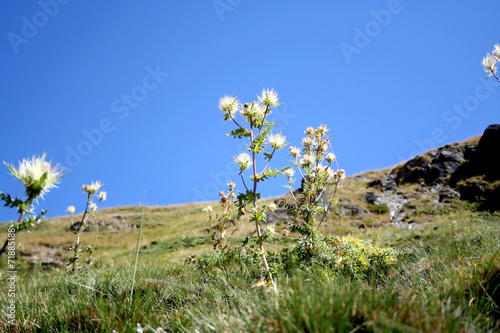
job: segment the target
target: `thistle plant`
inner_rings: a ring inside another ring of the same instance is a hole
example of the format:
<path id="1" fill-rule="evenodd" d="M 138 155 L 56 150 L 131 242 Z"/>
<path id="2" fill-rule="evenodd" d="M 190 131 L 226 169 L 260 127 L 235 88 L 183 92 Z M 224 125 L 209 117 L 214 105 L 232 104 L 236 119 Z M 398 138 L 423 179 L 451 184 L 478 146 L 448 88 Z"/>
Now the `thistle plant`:
<path id="1" fill-rule="evenodd" d="M 302 149 L 298 147 L 290 147 L 290 154 L 294 160 L 290 162 L 296 166 L 302 178 L 302 190 L 300 194 L 296 196 L 292 189 L 292 184 L 296 181 L 293 177 L 296 170 L 292 167 L 283 170 L 289 184 L 285 187 L 290 190 L 294 203 L 290 204 L 282 202 L 295 223 L 290 227 L 295 231 L 309 239 L 310 243 L 314 245 L 318 239 L 318 230 L 331 206 L 339 199 L 335 197 L 341 181 L 345 178 L 345 171 L 336 165 L 336 172 L 333 164 L 337 159 L 331 148 L 330 140 L 332 135 L 327 135 L 328 129 L 326 125 L 322 125 L 315 129 L 311 127 L 307 128 L 305 132 L 306 136 L 302 141 Z M 330 201 L 324 200 L 327 194 L 326 190 L 328 186 L 334 187 L 333 197 Z M 323 215 L 319 225 L 317 225 L 317 218 L 322 213 Z M 303 224 L 298 224 L 300 217 L 303 221 Z M 328 201 L 328 205 L 323 204 Z"/>
<path id="2" fill-rule="evenodd" d="M 238 127 L 227 135 L 235 138 L 249 140 L 247 147 L 248 153 L 241 153 L 233 158 L 239 167 L 241 177 L 245 192 L 237 195 L 238 219 L 247 212 L 251 214 L 249 221 L 255 223 L 255 230 L 257 235 L 259 252 L 269 280 L 273 284 L 272 276 L 267 262 L 265 249 L 263 243 L 264 239 L 261 224 L 266 222 L 266 206 L 259 205 L 258 201 L 261 196 L 257 191 L 259 183 L 271 177 L 275 177 L 284 170 L 271 169 L 270 164 L 276 151 L 280 150 L 287 145 L 286 138 L 280 133 L 274 134 L 270 131 L 275 124 L 265 120 L 271 114 L 272 109 L 280 105 L 278 93 L 273 90 L 264 89 L 256 101 L 241 105 L 237 97 L 227 96 L 220 98 L 219 108 L 224 114 L 224 122 L 230 120 Z M 263 155 L 265 164 L 261 171 L 257 168 L 258 155 Z M 250 181 L 248 185 L 245 179 L 244 174 L 245 170 L 250 170 Z M 236 119 L 238 112 L 246 122 L 244 127 Z"/>
<path id="3" fill-rule="evenodd" d="M 500 82 L 499 78 L 496 74 L 497 68 L 497 64 L 500 60 L 500 44 L 496 44 L 495 46 L 494 44 L 494 49 L 491 54 L 488 53 L 486 57 L 483 58 L 482 64 L 484 68 L 485 72 L 489 74 L 487 77 L 488 78 L 492 76 L 499 82 Z"/>
<path id="4" fill-rule="evenodd" d="M 231 181 L 227 184 L 229 189 L 227 194 L 222 191 L 219 194 L 221 198 L 219 203 L 222 208 L 222 213 L 213 216 L 213 207 L 209 205 L 202 209 L 208 214 L 210 228 L 213 230 L 212 235 L 212 243 L 214 250 L 220 253 L 224 253 L 227 250 L 231 250 L 229 242 L 237 229 L 233 229 L 232 233 L 228 237 L 226 234 L 230 224 L 232 209 L 236 195 L 234 189 L 236 184 Z"/>
<path id="5" fill-rule="evenodd" d="M 83 251 L 80 240 L 80 233 L 87 224 L 88 218 L 91 217 L 95 218 L 95 212 L 97 209 L 99 203 L 107 199 L 107 192 L 103 191 L 96 193 L 103 187 L 99 180 L 88 185 L 82 185 L 82 191 L 87 194 L 86 207 L 80 221 L 74 222 L 76 210 L 74 206 L 68 206 L 67 209 L 68 214 L 70 214 L 71 224 L 75 228 L 73 228 L 76 238 L 74 247 L 69 248 L 69 250 L 73 251 L 73 257 L 69 259 L 68 263 L 69 273 L 77 273 L 80 268 L 81 268 L 80 263 Z M 89 254 L 86 263 L 88 267 L 91 263 L 93 248 L 92 244 L 85 249 Z M 93 201 L 97 198 L 97 202 Z"/>
<path id="6" fill-rule="evenodd" d="M 40 223 L 41 219 L 49 210 L 42 210 L 38 215 L 34 214 L 34 208 L 33 203 L 38 202 L 38 198 L 43 198 L 43 196 L 53 188 L 57 187 L 56 185 L 64 175 L 62 168 L 58 165 L 53 166 L 51 161 L 46 161 L 46 152 L 40 156 L 33 156 L 32 158 L 24 159 L 20 162 L 17 169 L 12 165 L 5 162 L 4 163 L 14 177 L 21 181 L 25 189 L 25 198 L 13 198 L 10 194 L 5 194 L 0 191 L 0 199 L 5 202 L 5 206 L 16 208 L 19 215 L 17 222 L 10 225 L 9 229 L 14 228 L 17 232 L 25 230 L 29 231 L 29 227 L 33 226 L 37 223 Z M 0 251 L 0 255 L 4 253 L 8 242 L 8 238 L 4 245 Z"/>

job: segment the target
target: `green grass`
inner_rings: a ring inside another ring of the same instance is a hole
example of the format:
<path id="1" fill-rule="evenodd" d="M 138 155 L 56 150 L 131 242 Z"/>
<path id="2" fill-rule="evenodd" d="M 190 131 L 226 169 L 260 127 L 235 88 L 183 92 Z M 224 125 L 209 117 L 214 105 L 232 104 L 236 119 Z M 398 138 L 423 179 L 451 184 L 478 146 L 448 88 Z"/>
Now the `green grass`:
<path id="1" fill-rule="evenodd" d="M 161 327 L 167 331 L 184 332 L 240 332 L 495 332 L 500 330 L 500 290 L 500 218 L 492 214 L 463 211 L 440 218 L 418 230 L 381 228 L 362 236 L 376 243 L 392 246 L 402 253 L 398 261 L 386 275 L 350 278 L 341 274 L 327 274 L 321 269 L 277 275 L 278 294 L 255 286 L 255 277 L 251 272 L 234 267 L 226 270 L 200 271 L 180 260 L 168 264 L 151 256 L 143 256 L 142 251 L 152 250 L 157 251 L 211 251 L 204 238 L 188 237 L 183 239 L 179 237 L 149 245 L 141 249 L 141 263 L 138 267 L 133 300 L 129 299 L 133 271 L 132 264 L 114 264 L 104 260 L 89 272 L 76 277 L 70 277 L 61 269 L 39 267 L 26 264 L 18 267 L 20 278 L 16 314 L 19 327 L 0 326 L 7 332 L 134 332 L 137 324 L 154 328 Z M 6 280 L 2 279 L 1 300 L 6 300 Z"/>
<path id="2" fill-rule="evenodd" d="M 276 275 L 278 293 L 256 285 L 262 267 L 244 267 L 237 265 L 200 271 L 195 264 L 186 264 L 186 258 L 213 252 L 207 217 L 201 210 L 203 203 L 172 206 L 145 207 L 143 232 L 139 250 L 139 263 L 131 300 L 134 261 L 139 228 L 107 229 L 109 223 L 115 226 L 125 223 L 139 225 L 142 207 L 116 207 L 97 211 L 97 221 L 102 224 L 93 256 L 96 260 L 90 270 L 74 278 L 66 274 L 64 267 L 44 264 L 33 260 L 33 255 L 44 256 L 44 251 L 53 250 L 63 262 L 69 253 L 63 247 L 74 243 L 74 235 L 66 230 L 70 224 L 67 217 L 47 219 L 30 233 L 20 233 L 15 237 L 22 255 L 15 261 L 19 279 L 17 292 L 16 315 L 19 325 L 15 327 L 5 325 L 5 317 L 0 316 L 0 332 L 135 332 L 138 323 L 145 327 L 176 332 L 500 332 L 500 215 L 476 211 L 476 205 L 454 200 L 439 205 L 427 198 L 413 199 L 409 202 L 407 219 L 415 221 L 416 229 L 394 228 L 383 208 L 370 206 L 364 200 L 367 191 L 380 191 L 366 186 L 374 179 L 387 176 L 388 170 L 367 172 L 360 181 L 347 180 L 339 195 L 348 203 L 358 205 L 364 210 L 376 212 L 367 216 L 347 217 L 339 214 L 339 203 L 331 210 L 322 225 L 321 232 L 333 235 L 354 236 L 380 247 L 391 247 L 400 252 L 399 259 L 388 271 L 354 276 L 318 267 Z M 276 253 L 293 245 L 295 233 L 285 236 L 288 225 L 277 223 L 277 238 L 265 245 L 267 250 Z M 243 218 L 230 244 L 241 245 L 245 238 L 253 236 L 253 225 Z M 7 298 L 6 263 L 4 257 L 0 262 L 0 310 L 5 312 Z M 418 194 L 419 184 L 398 187 L 408 199 Z M 82 245 L 95 243 L 96 235 L 94 231 L 82 234 Z M 220 212 L 218 205 L 212 203 L 216 212 Z"/>

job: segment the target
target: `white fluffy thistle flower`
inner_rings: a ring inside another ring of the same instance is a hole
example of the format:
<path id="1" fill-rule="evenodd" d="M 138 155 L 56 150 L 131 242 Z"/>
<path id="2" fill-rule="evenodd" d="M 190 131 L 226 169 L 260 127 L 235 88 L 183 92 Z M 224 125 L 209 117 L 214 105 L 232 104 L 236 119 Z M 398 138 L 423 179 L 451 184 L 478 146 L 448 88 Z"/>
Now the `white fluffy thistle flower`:
<path id="1" fill-rule="evenodd" d="M 329 130 L 326 125 L 323 124 L 319 126 L 315 131 L 318 135 L 322 136 L 323 135 L 327 132 L 329 131 Z"/>
<path id="2" fill-rule="evenodd" d="M 315 130 L 313 127 L 308 127 L 305 131 L 304 133 L 308 135 L 308 136 L 312 136 L 314 134 Z"/>
<path id="3" fill-rule="evenodd" d="M 276 210 L 277 209 L 277 205 L 275 203 L 271 203 L 267 205 L 267 207 L 271 212 Z"/>
<path id="4" fill-rule="evenodd" d="M 48 192 L 52 188 L 56 188 L 56 185 L 63 176 L 62 168 L 57 165 L 52 167 L 51 162 L 45 161 L 46 153 L 39 157 L 34 156 L 30 159 L 23 159 L 19 164 L 18 170 L 14 166 L 4 162 L 11 172 L 11 174 L 23 182 L 25 187 L 29 193 L 27 194 L 35 199 L 40 195 L 43 199 L 43 194 Z"/>
<path id="5" fill-rule="evenodd" d="M 101 191 L 98 196 L 98 197 L 100 201 L 104 201 L 107 200 L 107 192 L 105 191 Z"/>
<path id="6" fill-rule="evenodd" d="M 325 158 L 328 163 L 329 163 L 333 162 L 336 158 L 335 154 L 333 153 L 328 153 Z"/>
<path id="7" fill-rule="evenodd" d="M 239 165 L 241 171 L 245 170 L 250 168 L 252 164 L 250 155 L 247 153 L 241 153 L 235 157 L 234 158 L 235 162 Z"/>
<path id="8" fill-rule="evenodd" d="M 486 57 L 483 59 L 482 64 L 484 68 L 485 72 L 490 73 L 496 73 L 496 64 L 497 60 L 496 60 L 494 55 L 490 55 L 489 52 Z"/>
<path id="9" fill-rule="evenodd" d="M 345 179 L 346 176 L 345 171 L 344 169 L 342 169 L 338 170 L 335 174 L 336 178 L 337 176 L 339 180 L 341 180 Z"/>
<path id="10" fill-rule="evenodd" d="M 293 146 L 289 148 L 290 152 L 289 155 L 291 155 L 296 159 L 301 156 L 300 155 L 301 151 L 300 148 L 296 147 L 293 147 Z"/>
<path id="11" fill-rule="evenodd" d="M 213 211 L 213 207 L 210 205 L 208 205 L 201 210 L 204 212 L 209 213 Z"/>
<path id="12" fill-rule="evenodd" d="M 227 113 L 234 113 L 238 111 L 240 107 L 240 103 L 238 102 L 237 97 L 230 96 L 226 95 L 226 96 L 220 98 L 219 103 L 219 108 L 222 112 Z"/>
<path id="13" fill-rule="evenodd" d="M 500 44 L 495 44 L 497 45 L 494 45 L 495 50 L 494 48 L 493 55 L 498 59 L 496 60 L 500 61 Z"/>
<path id="14" fill-rule="evenodd" d="M 315 156 L 311 154 L 304 154 L 301 160 L 300 161 L 300 165 L 304 168 L 309 166 L 315 163 Z"/>
<path id="15" fill-rule="evenodd" d="M 66 211 L 68 214 L 72 215 L 74 214 L 76 210 L 74 206 L 72 205 L 71 205 L 67 207 Z"/>
<path id="16" fill-rule="evenodd" d="M 95 182 L 90 183 L 92 184 L 86 185 L 82 185 L 82 191 L 89 194 L 90 195 L 94 195 L 102 186 L 102 185 L 99 180 Z"/>
<path id="17" fill-rule="evenodd" d="M 263 89 L 262 93 L 259 97 L 258 95 L 258 100 L 264 105 L 271 107 L 280 105 L 279 100 L 278 93 L 273 89 L 271 90 L 267 89 Z"/>
<path id="18" fill-rule="evenodd" d="M 290 167 L 284 170 L 285 177 L 290 178 L 294 176 L 295 172 L 293 168 Z"/>
<path id="19" fill-rule="evenodd" d="M 281 134 L 281 133 L 276 134 L 272 134 L 272 133 L 268 135 L 267 139 L 270 144 L 271 144 L 271 148 L 277 150 L 281 149 L 286 143 L 286 137 Z"/>
<path id="20" fill-rule="evenodd" d="M 88 212 L 92 212 L 91 213 L 96 211 L 97 209 L 97 204 L 95 203 L 91 203 L 89 206 L 88 210 L 90 211 Z"/>
<path id="21" fill-rule="evenodd" d="M 311 147 L 315 142 L 315 140 L 314 140 L 310 137 L 305 137 L 302 141 L 302 145 L 305 147 Z"/>
<path id="22" fill-rule="evenodd" d="M 251 103 L 245 103 L 241 109 L 240 110 L 240 114 L 247 119 L 248 122 L 251 122 L 252 120 L 259 119 L 263 118 L 266 111 L 266 108 L 262 105 L 255 101 Z"/>

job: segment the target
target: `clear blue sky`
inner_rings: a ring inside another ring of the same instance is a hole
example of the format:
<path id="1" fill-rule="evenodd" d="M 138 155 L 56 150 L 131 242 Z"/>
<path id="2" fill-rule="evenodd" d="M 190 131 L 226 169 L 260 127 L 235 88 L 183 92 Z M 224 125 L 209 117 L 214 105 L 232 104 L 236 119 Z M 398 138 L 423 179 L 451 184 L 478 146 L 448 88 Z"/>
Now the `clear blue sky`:
<path id="1" fill-rule="evenodd" d="M 47 194 L 37 207 L 51 210 L 48 216 L 59 216 L 70 203 L 82 211 L 85 198 L 79 187 L 94 180 L 102 180 L 109 199 L 102 207 L 139 204 L 145 189 L 147 205 L 161 205 L 218 199 L 218 193 L 228 177 L 236 181 L 238 177 L 231 167 L 232 157 L 242 151 L 239 142 L 224 135 L 234 127 L 222 121 L 222 114 L 217 107 L 219 97 L 229 93 L 251 102 L 264 87 L 276 88 L 284 104 L 273 119 L 283 124 L 280 128 L 291 144 L 298 145 L 306 127 L 326 123 L 331 127 L 332 141 L 340 166 L 352 175 L 363 171 L 391 166 L 420 152 L 482 133 L 488 125 L 499 121 L 500 85 L 492 80 L 485 81 L 481 60 L 499 41 L 500 2 L 399 0 L 383 1 L 275 1 L 253 0 L 187 1 L 42 1 L 2 1 L 0 5 L 1 101 L 0 129 L 1 136 L 0 160 L 15 164 L 24 157 L 47 152 L 49 159 L 65 164 L 69 171 L 58 188 Z M 0 190 L 20 196 L 24 190 L 0 164 Z M 261 188 L 264 197 L 285 193 L 284 179 L 280 178 Z M 0 222 L 17 218 L 11 209 L 0 207 Z M 289 159 L 284 150 L 275 160 L 274 166 L 284 166 Z"/>

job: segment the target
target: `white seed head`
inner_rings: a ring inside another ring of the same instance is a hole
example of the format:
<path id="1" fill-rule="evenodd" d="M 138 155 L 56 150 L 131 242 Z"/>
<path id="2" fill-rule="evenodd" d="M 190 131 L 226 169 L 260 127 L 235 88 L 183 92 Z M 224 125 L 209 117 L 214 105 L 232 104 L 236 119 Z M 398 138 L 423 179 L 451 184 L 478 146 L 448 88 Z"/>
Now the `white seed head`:
<path id="1" fill-rule="evenodd" d="M 90 195 L 94 195 L 103 185 L 99 182 L 101 181 L 92 182 L 92 183 L 88 185 L 82 185 L 82 191 L 89 194 Z"/>
<path id="2" fill-rule="evenodd" d="M 105 191 L 101 191 L 98 196 L 100 201 L 105 201 L 107 198 L 107 192 Z"/>
<path id="3" fill-rule="evenodd" d="M 329 130 L 326 125 L 321 125 L 316 129 L 316 133 L 319 135 L 323 135 L 327 132 L 329 131 Z"/>
<path id="4" fill-rule="evenodd" d="M 245 103 L 241 109 L 240 110 L 240 114 L 247 119 L 248 122 L 251 122 L 252 120 L 259 119 L 263 118 L 266 111 L 266 107 L 254 101 L 255 102 L 249 103 Z"/>
<path id="5" fill-rule="evenodd" d="M 270 233 L 268 234 L 272 235 L 276 234 L 275 228 L 275 224 L 269 224 L 266 229 L 267 233 Z"/>
<path id="6" fill-rule="evenodd" d="M 334 172 L 328 165 L 323 168 L 322 172 L 325 176 L 325 177 L 329 179 L 329 178 L 333 178 L 334 176 Z"/>
<path id="7" fill-rule="evenodd" d="M 324 152 L 325 151 L 328 149 L 328 145 L 327 142 L 323 141 L 320 141 L 318 144 L 318 151 Z"/>
<path id="8" fill-rule="evenodd" d="M 267 89 L 263 89 L 262 93 L 259 97 L 258 95 L 258 100 L 264 105 L 271 107 L 275 107 L 279 105 L 279 100 L 278 93 L 273 89 L 271 90 Z"/>
<path id="9" fill-rule="evenodd" d="M 341 180 L 345 179 L 346 176 L 345 171 L 344 169 L 342 169 L 338 170 L 335 174 L 336 178 L 337 176 L 339 180 Z"/>
<path id="10" fill-rule="evenodd" d="M 4 162 L 11 172 L 11 174 L 23 182 L 26 189 L 30 188 L 34 191 L 33 195 L 43 197 L 43 194 L 49 192 L 51 188 L 56 188 L 56 185 L 63 176 L 63 169 L 58 165 L 52 167 L 51 162 L 45 161 L 46 153 L 45 153 L 38 157 L 34 156 L 30 159 L 24 159 L 20 162 L 17 170 L 14 166 Z M 44 175 L 46 175 L 45 179 L 42 183 L 38 184 Z"/>
<path id="11" fill-rule="evenodd" d="M 499 62 L 500 60 L 500 44 L 496 44 L 495 46 L 494 44 L 494 49 L 493 53 L 495 57 L 496 57 Z"/>
<path id="12" fill-rule="evenodd" d="M 304 133 L 308 135 L 308 136 L 312 136 L 313 135 L 315 131 L 313 127 L 308 127 L 305 131 Z"/>
<path id="13" fill-rule="evenodd" d="M 227 113 L 234 113 L 238 111 L 240 107 L 240 103 L 238 102 L 237 97 L 229 96 L 227 95 L 219 99 L 219 108 L 222 112 Z"/>
<path id="14" fill-rule="evenodd" d="M 309 154 L 304 154 L 301 160 L 300 159 L 300 164 L 303 168 L 306 167 L 307 167 L 315 163 L 315 156 L 311 154 L 307 153 Z"/>
<path id="15" fill-rule="evenodd" d="M 270 203 L 269 205 L 268 203 L 267 209 L 268 207 L 269 211 L 275 211 L 277 209 L 277 205 L 274 203 Z"/>
<path id="16" fill-rule="evenodd" d="M 235 162 L 239 165 L 240 169 L 241 170 L 245 170 L 250 168 L 252 164 L 250 155 L 247 153 L 241 153 L 235 157 L 234 158 Z"/>
<path id="17" fill-rule="evenodd" d="M 336 158 L 335 154 L 333 153 L 328 153 L 325 158 L 328 163 L 329 163 L 333 162 Z"/>
<path id="18" fill-rule="evenodd" d="M 66 212 L 71 215 L 75 213 L 76 210 L 74 206 L 71 205 L 67 207 Z"/>
<path id="19" fill-rule="evenodd" d="M 204 212 L 205 212 L 209 213 L 213 211 L 213 207 L 209 205 L 208 205 L 201 210 Z"/>
<path id="20" fill-rule="evenodd" d="M 285 144 L 287 138 L 280 133 L 276 134 L 272 134 L 272 133 L 268 135 L 267 139 L 270 144 L 271 144 L 271 148 L 277 150 L 281 149 Z"/>
<path id="21" fill-rule="evenodd" d="M 302 141 L 302 145 L 305 147 L 311 147 L 315 142 L 315 140 L 310 137 L 305 137 Z"/>
<path id="22" fill-rule="evenodd" d="M 491 55 L 488 53 L 486 57 L 483 59 L 482 64 L 484 68 L 485 72 L 490 73 L 496 73 L 496 65 L 497 59 L 496 61 L 495 56 Z"/>
<path id="23" fill-rule="evenodd" d="M 90 212 L 95 212 L 97 209 L 97 205 L 96 203 L 92 203 L 88 206 L 90 207 L 88 208 Z"/>
<path id="24" fill-rule="evenodd" d="M 291 155 L 296 159 L 301 156 L 300 155 L 301 151 L 300 148 L 292 146 L 289 148 L 290 152 L 289 155 Z"/>
<path id="25" fill-rule="evenodd" d="M 289 167 L 290 168 L 285 169 L 284 173 L 287 178 L 290 178 L 294 176 L 295 172 L 293 168 Z"/>

